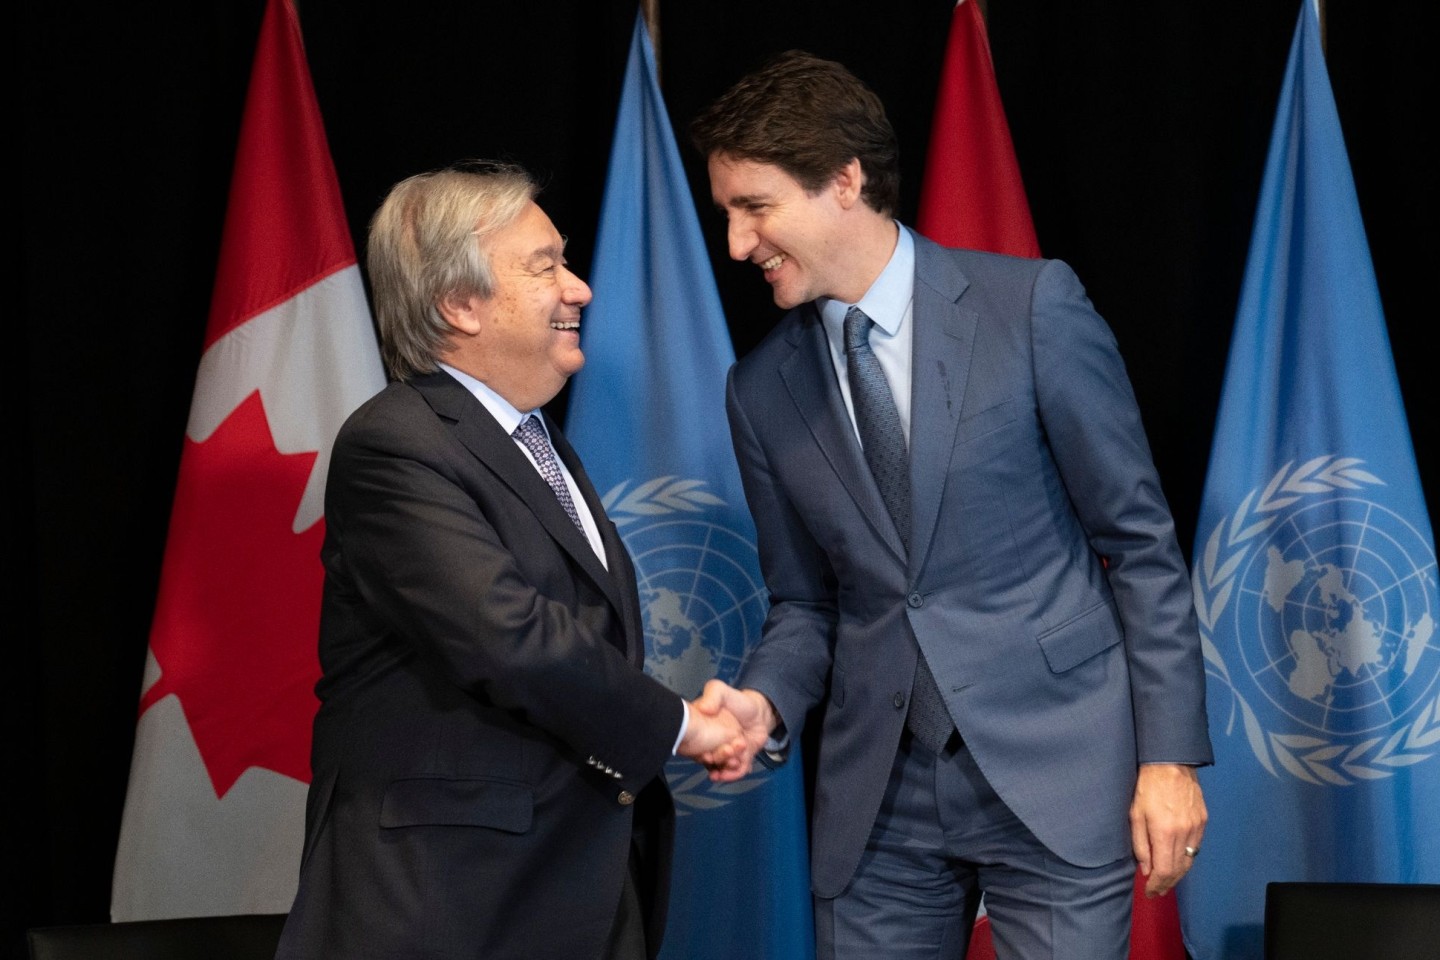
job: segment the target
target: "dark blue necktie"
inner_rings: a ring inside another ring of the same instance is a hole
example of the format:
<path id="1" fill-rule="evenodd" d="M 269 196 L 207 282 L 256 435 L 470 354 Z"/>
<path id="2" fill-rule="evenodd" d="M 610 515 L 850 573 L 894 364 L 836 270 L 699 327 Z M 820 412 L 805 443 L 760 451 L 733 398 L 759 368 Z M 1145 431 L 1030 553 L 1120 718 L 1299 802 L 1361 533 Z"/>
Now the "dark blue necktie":
<path id="1" fill-rule="evenodd" d="M 910 539 L 911 513 L 908 454 L 899 415 L 882 368 L 869 343 L 869 334 L 874 322 L 857 307 L 850 307 L 844 322 L 844 340 L 847 359 L 847 372 L 856 424 L 866 460 L 907 551 Z M 954 726 L 932 673 L 921 650 L 917 663 L 906 722 L 914 737 L 937 754 L 944 749 Z"/>

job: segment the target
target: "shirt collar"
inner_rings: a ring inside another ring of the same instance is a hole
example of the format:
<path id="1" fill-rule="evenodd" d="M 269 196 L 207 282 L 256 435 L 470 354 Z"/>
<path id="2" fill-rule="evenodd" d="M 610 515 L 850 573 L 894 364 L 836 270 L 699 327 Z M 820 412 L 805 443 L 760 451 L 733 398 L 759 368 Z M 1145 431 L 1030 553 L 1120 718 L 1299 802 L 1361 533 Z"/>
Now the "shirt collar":
<path id="1" fill-rule="evenodd" d="M 898 242 L 890 260 L 875 281 L 857 304 L 870 319 L 888 335 L 895 336 L 913 296 L 915 255 L 913 238 L 908 230 L 897 222 Z M 852 304 L 829 298 L 820 298 L 817 303 L 823 319 L 839 328 Z"/>
<path id="2" fill-rule="evenodd" d="M 497 393 L 481 381 L 455 367 L 436 361 L 439 367 L 454 378 L 482 403 L 507 434 L 513 434 L 523 420 L 533 414 L 538 414 L 538 410 L 522 413 Z M 541 425 L 548 435 L 544 417 L 538 417 Z"/>

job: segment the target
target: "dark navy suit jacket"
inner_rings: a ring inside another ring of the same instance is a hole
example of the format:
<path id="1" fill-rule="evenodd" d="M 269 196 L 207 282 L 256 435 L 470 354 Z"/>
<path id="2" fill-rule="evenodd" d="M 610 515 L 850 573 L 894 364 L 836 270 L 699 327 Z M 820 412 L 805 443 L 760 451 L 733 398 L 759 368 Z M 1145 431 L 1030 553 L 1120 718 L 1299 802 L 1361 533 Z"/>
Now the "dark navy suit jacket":
<path id="1" fill-rule="evenodd" d="M 300 884 L 278 954 L 282 958 L 594 958 L 600 956 L 615 919 L 633 840 L 639 842 L 642 902 L 648 909 L 649 951 L 657 952 L 667 896 L 673 809 L 661 775 L 683 720 L 679 697 L 642 673 L 643 643 L 633 566 L 575 454 L 552 424 L 552 438 L 599 525 L 608 561 L 607 571 L 533 466 L 478 400 L 448 374 L 442 372 L 391 385 L 352 414 L 337 437 L 327 487 L 320 683 Z"/>

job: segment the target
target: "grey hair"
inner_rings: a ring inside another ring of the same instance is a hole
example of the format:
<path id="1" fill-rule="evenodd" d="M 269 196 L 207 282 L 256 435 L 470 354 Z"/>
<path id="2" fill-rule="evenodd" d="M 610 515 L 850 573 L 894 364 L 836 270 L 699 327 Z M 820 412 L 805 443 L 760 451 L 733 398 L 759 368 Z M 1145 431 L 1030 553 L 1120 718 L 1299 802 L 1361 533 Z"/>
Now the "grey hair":
<path id="1" fill-rule="evenodd" d="M 443 353 L 452 331 L 436 307 L 446 298 L 490 297 L 495 285 L 486 244 L 489 237 L 516 221 L 540 190 L 529 173 L 517 165 L 484 161 L 467 161 L 407 178 L 393 187 L 370 223 L 367 262 L 383 358 L 392 376 L 401 381 L 436 370 L 436 357 Z"/>

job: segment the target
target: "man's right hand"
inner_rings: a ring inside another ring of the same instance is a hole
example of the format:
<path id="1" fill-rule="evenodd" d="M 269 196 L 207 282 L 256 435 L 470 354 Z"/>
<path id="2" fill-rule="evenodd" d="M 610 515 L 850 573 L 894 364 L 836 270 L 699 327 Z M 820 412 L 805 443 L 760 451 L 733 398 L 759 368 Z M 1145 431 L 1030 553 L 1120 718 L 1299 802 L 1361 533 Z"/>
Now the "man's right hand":
<path id="1" fill-rule="evenodd" d="M 689 704 L 687 728 L 684 735 L 676 749 L 676 754 L 694 760 L 707 766 L 729 762 L 735 756 L 742 755 L 748 748 L 740 724 L 728 710 L 712 711 L 701 711 L 693 701 Z"/>
<path id="2" fill-rule="evenodd" d="M 742 778 L 751 772 L 755 756 L 762 750 L 778 722 L 775 710 L 767 697 L 753 689 L 737 689 L 717 679 L 711 679 L 705 686 L 701 696 L 691 703 L 692 711 L 712 717 L 728 714 L 738 723 L 743 743 L 742 750 L 716 751 L 698 758 L 710 771 L 710 780 L 718 782 L 731 782 Z"/>

